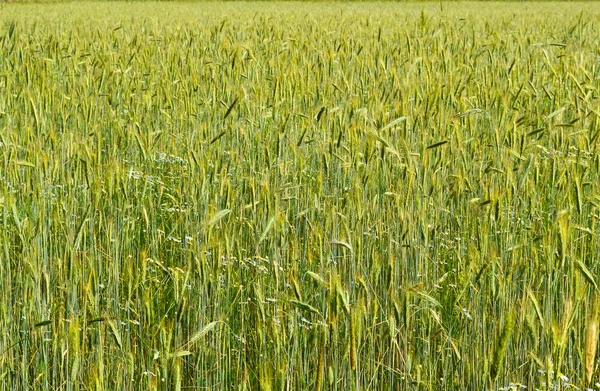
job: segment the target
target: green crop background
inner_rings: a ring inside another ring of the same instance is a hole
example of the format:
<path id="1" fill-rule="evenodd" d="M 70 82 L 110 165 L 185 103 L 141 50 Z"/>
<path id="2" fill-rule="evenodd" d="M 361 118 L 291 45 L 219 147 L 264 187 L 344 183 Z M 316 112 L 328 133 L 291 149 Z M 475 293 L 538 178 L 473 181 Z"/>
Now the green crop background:
<path id="1" fill-rule="evenodd" d="M 597 361 L 600 191 L 600 34 L 600 5 L 593 3 L 137 3 L 0 4 L 0 390 L 456 390 L 600 388 Z"/>

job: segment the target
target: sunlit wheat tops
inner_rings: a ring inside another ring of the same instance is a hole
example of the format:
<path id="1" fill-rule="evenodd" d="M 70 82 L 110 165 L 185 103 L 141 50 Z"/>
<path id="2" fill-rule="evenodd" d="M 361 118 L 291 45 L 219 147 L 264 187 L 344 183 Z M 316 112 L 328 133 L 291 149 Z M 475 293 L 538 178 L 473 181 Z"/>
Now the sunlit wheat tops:
<path id="1" fill-rule="evenodd" d="M 168 3 L 70 3 L 0 4 L 0 346 L 0 390 L 527 390 L 600 389 L 598 358 L 599 315 L 600 117 L 599 6 L 594 3 Z"/>

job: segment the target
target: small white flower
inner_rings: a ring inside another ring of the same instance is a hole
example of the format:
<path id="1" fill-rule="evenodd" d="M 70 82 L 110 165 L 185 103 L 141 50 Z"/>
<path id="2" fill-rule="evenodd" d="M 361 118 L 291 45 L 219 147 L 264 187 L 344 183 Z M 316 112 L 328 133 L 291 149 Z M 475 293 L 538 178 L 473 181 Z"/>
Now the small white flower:
<path id="1" fill-rule="evenodd" d="M 474 319 L 472 317 L 466 308 L 462 308 L 461 313 L 462 311 L 463 316 L 470 320 Z"/>

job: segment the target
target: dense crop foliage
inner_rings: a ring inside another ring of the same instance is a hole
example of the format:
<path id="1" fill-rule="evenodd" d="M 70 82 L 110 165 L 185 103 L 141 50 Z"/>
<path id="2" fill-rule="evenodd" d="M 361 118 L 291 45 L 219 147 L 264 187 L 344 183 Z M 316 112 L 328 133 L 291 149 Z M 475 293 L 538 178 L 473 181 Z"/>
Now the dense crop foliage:
<path id="1" fill-rule="evenodd" d="M 495 389 L 525 385 L 530 389 L 597 388 L 598 298 L 600 193 L 599 7 L 595 4 L 525 3 L 418 4 L 180 3 L 0 4 L 0 357 L 0 389 L 128 390 L 219 389 L 259 390 Z"/>

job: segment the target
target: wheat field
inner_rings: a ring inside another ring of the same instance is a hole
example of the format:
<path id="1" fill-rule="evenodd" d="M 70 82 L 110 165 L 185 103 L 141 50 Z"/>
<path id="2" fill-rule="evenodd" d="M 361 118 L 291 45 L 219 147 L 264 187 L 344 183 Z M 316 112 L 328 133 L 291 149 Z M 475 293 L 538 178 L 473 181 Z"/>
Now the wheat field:
<path id="1" fill-rule="evenodd" d="M 55 3 L 0 3 L 0 335 L 0 390 L 520 390 L 600 389 L 597 357 L 599 328 L 600 218 L 600 3 L 521 2 L 341 3 L 332 2 L 61 2 Z"/>

